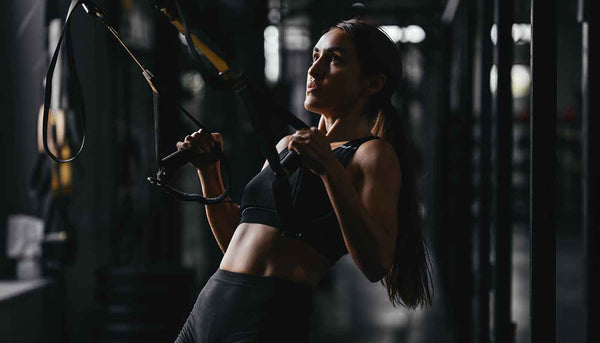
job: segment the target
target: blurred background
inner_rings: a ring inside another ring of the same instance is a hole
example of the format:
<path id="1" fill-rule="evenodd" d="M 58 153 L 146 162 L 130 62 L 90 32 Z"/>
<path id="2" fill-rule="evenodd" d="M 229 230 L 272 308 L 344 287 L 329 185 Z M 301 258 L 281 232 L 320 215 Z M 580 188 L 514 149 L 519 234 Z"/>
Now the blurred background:
<path id="1" fill-rule="evenodd" d="M 414 0 L 330 1 L 302 0 L 191 1 L 201 15 L 190 19 L 209 32 L 232 67 L 277 102 L 308 123 L 316 124 L 319 118 L 303 109 L 305 82 L 313 45 L 328 26 L 357 15 L 376 21 L 397 44 L 403 56 L 405 78 L 393 101 L 408 125 L 419 155 L 419 189 L 433 267 L 435 294 L 432 307 L 415 311 L 392 307 L 382 284 L 369 282 L 345 255 L 320 285 L 314 299 L 311 342 L 533 342 L 546 335 L 560 342 L 593 342 L 592 305 L 588 259 L 594 258 L 594 230 L 598 229 L 597 215 L 589 212 L 598 195 L 589 184 L 598 162 L 587 135 L 599 127 L 584 118 L 594 104 L 588 90 L 589 70 L 595 70 L 588 57 L 590 10 L 584 1 L 557 0 L 545 4 L 548 15 L 540 22 L 539 40 L 550 40 L 550 48 L 532 57 L 531 0 Z M 78 122 L 84 104 L 86 124 L 84 151 L 73 163 L 57 166 L 40 149 L 38 135 L 45 73 L 69 4 L 67 0 L 2 0 L 0 10 L 5 29 L 0 32 L 0 64 L 5 67 L 0 88 L 0 148 L 0 342 L 173 342 L 203 285 L 219 266 L 222 255 L 208 227 L 202 204 L 179 202 L 145 181 L 156 173 L 152 92 L 137 67 L 106 28 L 77 7 L 72 15 L 70 40 L 76 65 L 69 64 L 65 51 L 55 74 L 52 110 L 65 114 L 52 116 L 53 136 L 65 138 L 57 153 L 68 156 L 77 150 L 84 134 Z M 223 133 L 231 175 L 231 197 L 239 203 L 242 188 L 258 172 L 264 160 L 242 103 L 233 92 L 208 87 L 190 58 L 183 37 L 145 0 L 96 0 L 106 16 L 135 55 L 185 107 L 208 128 Z M 160 155 L 175 151 L 175 143 L 197 128 L 173 107 L 162 106 Z M 543 99 L 549 109 L 536 112 L 531 95 L 535 82 L 530 61 L 549 64 L 551 83 L 541 82 L 538 88 L 555 96 Z M 173 178 L 174 185 L 189 192 L 200 192 L 200 183 L 191 167 L 184 167 Z M 532 111 L 551 133 L 531 144 Z M 547 316 L 552 324 L 536 332 L 531 322 Z M 547 250 L 532 251 L 532 238 L 537 232 Z M 539 291 L 547 308 L 533 311 L 534 295 Z M 547 197 L 531 185 L 533 174 L 549 192 Z M 537 279 L 531 268 L 537 265 L 551 270 Z M 532 165 L 532 152 L 551 157 Z M 282 124 L 272 129 L 280 136 L 291 130 Z M 538 198 L 548 210 L 532 213 Z"/>

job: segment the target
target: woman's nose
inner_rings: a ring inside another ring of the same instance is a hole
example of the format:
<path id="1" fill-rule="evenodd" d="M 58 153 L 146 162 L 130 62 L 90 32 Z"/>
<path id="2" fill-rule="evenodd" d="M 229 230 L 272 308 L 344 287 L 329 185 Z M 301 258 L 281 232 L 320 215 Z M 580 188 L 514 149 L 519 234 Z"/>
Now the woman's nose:
<path id="1" fill-rule="evenodd" d="M 308 74 L 311 76 L 315 79 L 322 77 L 324 73 L 323 68 L 323 60 L 320 56 L 317 60 L 315 60 L 308 70 Z"/>

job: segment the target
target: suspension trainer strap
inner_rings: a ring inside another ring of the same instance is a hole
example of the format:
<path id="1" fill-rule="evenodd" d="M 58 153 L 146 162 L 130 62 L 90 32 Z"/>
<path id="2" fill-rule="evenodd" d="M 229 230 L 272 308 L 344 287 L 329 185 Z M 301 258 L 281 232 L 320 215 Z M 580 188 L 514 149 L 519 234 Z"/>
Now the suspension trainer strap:
<path id="1" fill-rule="evenodd" d="M 64 159 L 54 155 L 48 147 L 48 129 L 49 114 L 52 92 L 52 81 L 54 72 L 63 40 L 65 36 L 65 32 L 69 29 L 70 20 L 74 9 L 81 3 L 81 0 L 71 0 L 68 11 L 65 19 L 63 28 L 46 73 L 45 83 L 44 100 L 42 126 L 42 140 L 44 150 L 49 157 L 56 162 L 59 163 L 71 162 L 82 152 L 85 142 L 85 117 L 84 112 L 80 112 L 80 128 L 83 133 L 80 146 L 74 156 Z M 71 50 L 67 55 L 72 70 L 70 76 L 74 82 L 78 82 L 77 74 L 75 70 L 74 57 Z M 77 104 L 83 104 L 82 96 L 81 92 L 75 92 L 74 95 L 79 99 L 74 99 Z M 81 105 L 77 110 L 82 110 L 84 109 Z"/>
<path id="2" fill-rule="evenodd" d="M 71 15 L 76 7 L 81 5 L 85 12 L 100 21 L 113 35 L 141 69 L 142 73 L 154 94 L 155 112 L 155 120 L 158 109 L 157 104 L 159 96 L 154 77 L 150 71 L 144 68 L 120 38 L 116 30 L 105 21 L 103 12 L 100 7 L 90 0 L 71 0 L 62 30 L 48 68 L 46 78 L 42 124 L 42 143 L 44 150 L 49 157 L 56 162 L 63 163 L 72 161 L 80 155 L 85 142 L 85 108 L 79 80 L 76 69 L 69 28 Z M 75 155 L 67 159 L 62 159 L 54 155 L 48 147 L 48 132 L 49 110 L 52 92 L 52 79 L 65 33 L 67 44 L 67 58 L 69 73 L 69 93 L 74 95 L 73 100 L 76 110 L 80 115 L 79 125 L 82 132 L 81 145 Z M 155 123 L 157 161 L 159 169 L 157 178 L 147 178 L 153 183 L 161 187 L 164 191 L 177 197 L 181 200 L 196 201 L 207 204 L 224 201 L 228 197 L 231 178 L 229 168 L 226 168 L 228 181 L 224 193 L 214 198 L 206 198 L 199 194 L 184 193 L 166 184 L 161 178 L 167 174 L 167 167 L 178 167 L 190 161 L 195 155 L 186 150 L 187 156 L 185 162 L 180 159 L 172 160 L 167 157 L 167 162 L 163 162 L 158 154 L 159 132 L 158 122 Z M 201 128 L 206 129 L 190 114 L 177 103 L 177 106 L 187 117 Z M 217 146 L 212 152 L 216 158 L 221 159 L 225 167 L 226 165 L 222 151 Z M 163 98 L 171 99 L 171 96 L 163 94 Z"/>
<path id="3" fill-rule="evenodd" d="M 275 147 L 275 142 L 271 134 L 270 125 L 270 120 L 272 116 L 284 121 L 296 129 L 308 128 L 308 126 L 288 111 L 283 111 L 272 106 L 267 98 L 251 87 L 244 75 L 233 78 L 227 64 L 205 44 L 199 38 L 200 32 L 191 33 L 188 27 L 186 17 L 178 0 L 174 0 L 176 15 L 170 12 L 167 3 L 163 3 L 162 6 L 156 6 L 185 37 L 191 55 L 198 63 L 200 71 L 207 84 L 222 89 L 224 85 L 235 91 L 242 101 L 255 133 L 257 136 L 260 149 L 276 176 L 273 181 L 272 188 L 277 211 L 283 230 L 296 235 L 299 231 L 299 221 L 295 219 L 291 195 L 291 191 L 288 179 L 292 171 L 301 164 L 299 157 L 295 153 L 290 155 L 287 165 L 282 165 Z M 215 70 L 211 73 L 206 67 L 208 63 Z M 213 77 L 216 71 L 218 78 Z"/>
<path id="4" fill-rule="evenodd" d="M 257 134 L 260 147 L 276 177 L 273 180 L 272 187 L 274 202 L 280 221 L 283 230 L 294 233 L 299 232 L 300 228 L 295 224 L 299 223 L 294 219 L 294 215 L 291 193 L 291 189 L 288 181 L 289 177 L 288 173 L 282 166 L 273 140 L 270 139 L 270 131 L 268 126 L 270 122 L 268 109 L 255 103 L 261 99 L 253 95 L 252 90 L 246 85 L 238 89 L 237 87 L 236 92 L 242 100 L 245 108 L 256 134 Z"/>
<path id="5" fill-rule="evenodd" d="M 77 132 L 74 127 L 68 132 L 71 132 L 71 141 L 74 143 L 85 137 L 86 128 L 85 115 L 85 105 L 82 92 L 81 83 L 78 74 L 73 50 L 73 46 L 71 34 L 71 30 L 70 29 L 66 31 L 66 39 L 65 43 L 67 59 L 68 78 L 67 87 L 68 94 L 70 95 L 68 100 L 73 109 L 73 113 L 79 113 L 79 124 L 81 133 L 81 137 L 79 137 Z"/>

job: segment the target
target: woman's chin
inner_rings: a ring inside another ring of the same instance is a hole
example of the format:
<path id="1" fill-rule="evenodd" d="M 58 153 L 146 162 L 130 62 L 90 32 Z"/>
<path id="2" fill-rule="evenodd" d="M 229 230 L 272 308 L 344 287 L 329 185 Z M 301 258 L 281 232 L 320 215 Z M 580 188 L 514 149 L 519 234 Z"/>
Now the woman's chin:
<path id="1" fill-rule="evenodd" d="M 322 104 L 316 99 L 310 95 L 307 95 L 304 102 L 304 108 L 309 111 L 314 112 L 319 112 L 319 110 L 323 108 Z"/>

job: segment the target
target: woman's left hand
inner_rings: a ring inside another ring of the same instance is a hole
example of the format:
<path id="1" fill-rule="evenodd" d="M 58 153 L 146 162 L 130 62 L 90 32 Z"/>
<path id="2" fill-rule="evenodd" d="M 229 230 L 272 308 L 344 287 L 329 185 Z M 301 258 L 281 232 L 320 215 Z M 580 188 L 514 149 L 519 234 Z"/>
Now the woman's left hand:
<path id="1" fill-rule="evenodd" d="M 305 162 L 312 172 L 319 175 L 324 174 L 328 167 L 337 162 L 335 157 L 332 152 L 328 138 L 321 133 L 316 127 L 310 127 L 312 128 L 297 130 L 290 138 L 288 144 L 288 150 L 294 151 L 303 158 Z"/>

